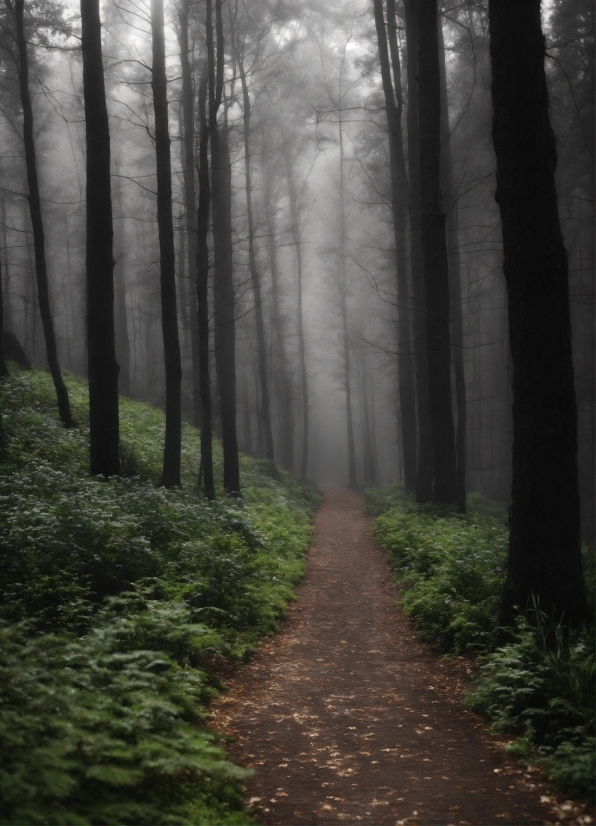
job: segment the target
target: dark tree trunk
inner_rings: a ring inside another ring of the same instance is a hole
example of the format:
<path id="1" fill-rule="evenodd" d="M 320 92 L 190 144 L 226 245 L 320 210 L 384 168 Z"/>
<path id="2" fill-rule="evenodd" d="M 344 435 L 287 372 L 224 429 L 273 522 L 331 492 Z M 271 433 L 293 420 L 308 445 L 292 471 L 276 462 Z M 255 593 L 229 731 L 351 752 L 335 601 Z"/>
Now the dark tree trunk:
<path id="1" fill-rule="evenodd" d="M 292 237 L 296 255 L 297 269 L 297 320 L 300 368 L 302 399 L 302 448 L 300 470 L 301 479 L 306 479 L 308 463 L 309 441 L 309 415 L 308 382 L 306 366 L 305 344 L 303 320 L 303 307 L 302 284 L 303 273 L 302 262 L 302 242 L 298 210 L 297 194 L 289 148 L 286 148 L 284 155 L 292 225 Z"/>
<path id="2" fill-rule="evenodd" d="M 6 208 L 6 200 L 4 194 L 1 201 L 2 205 L 2 211 L 1 215 L 3 236 L 4 268 L 4 309 L 3 314 L 4 330 L 13 331 L 13 323 L 11 299 L 11 290 L 10 263 L 8 251 L 7 229 Z"/>
<path id="3" fill-rule="evenodd" d="M 268 384 L 267 356 L 261 290 L 261 280 L 257 264 L 254 241 L 255 232 L 252 205 L 251 161 L 250 148 L 250 119 L 251 113 L 250 100 L 242 56 L 237 51 L 238 68 L 242 87 L 243 101 L 244 148 L 249 251 L 249 267 L 255 302 L 257 341 L 257 352 L 261 398 L 261 412 L 265 436 L 266 456 L 270 461 L 274 461 L 274 450 Z"/>
<path id="4" fill-rule="evenodd" d="M 410 259 L 412 279 L 413 305 L 414 352 L 417 406 L 418 444 L 418 458 L 416 488 L 416 502 L 425 503 L 432 501 L 434 467 L 428 391 L 427 338 L 426 329 L 426 297 L 421 229 L 420 198 L 418 86 L 417 75 L 417 33 L 414 0 L 404 0 L 407 49 L 407 77 L 408 99 L 407 119 L 410 196 Z"/>
<path id="5" fill-rule="evenodd" d="M 182 97 L 184 149 L 183 154 L 185 223 L 189 283 L 191 359 L 192 370 L 193 408 L 193 420 L 195 427 L 201 426 L 200 372 L 198 352 L 199 348 L 198 338 L 197 273 L 197 230 L 198 226 L 196 211 L 194 140 L 194 116 L 192 75 L 189 57 L 188 30 L 188 19 L 190 0 L 184 0 L 182 7 L 179 11 L 180 30 L 179 37 L 181 66 L 182 70 Z M 185 316 L 188 308 L 184 308 Z"/>
<path id="6" fill-rule="evenodd" d="M 0 261 L 0 378 L 8 376 L 9 372 L 5 360 L 3 339 L 4 337 L 4 300 L 2 278 L 2 273 L 1 258 Z M 0 430 L 1 428 L 1 415 L 0 413 Z"/>
<path id="7" fill-rule="evenodd" d="M 155 118 L 155 138 L 157 177 L 157 213 L 160 254 L 160 272 L 162 327 L 165 363 L 166 391 L 165 413 L 166 417 L 164 452 L 161 484 L 166 487 L 180 486 L 181 438 L 181 383 L 182 375 L 177 316 L 176 292 L 175 256 L 172 210 L 170 143 L 168 124 L 167 82 L 165 60 L 163 0 L 151 0 L 151 19 L 153 54 L 152 84 Z"/>
<path id="8" fill-rule="evenodd" d="M 408 197 L 408 184 L 405 165 L 401 127 L 402 105 L 400 66 L 395 27 L 395 4 L 388 0 L 389 41 L 391 48 L 391 61 L 389 54 L 387 32 L 385 26 L 382 0 L 374 0 L 374 12 L 389 137 L 391 188 L 391 203 L 393 220 L 397 283 L 399 395 L 404 467 L 404 479 L 406 490 L 413 491 L 416 487 L 416 412 L 415 385 L 412 355 L 412 340 L 410 320 L 410 302 L 406 263 L 406 221 Z M 393 63 L 394 81 L 391 75 L 391 62 Z"/>
<path id="9" fill-rule="evenodd" d="M 266 225 L 269 242 L 269 255 L 271 282 L 272 320 L 279 378 L 279 400 L 281 412 L 281 420 L 280 424 L 282 448 L 282 466 L 290 472 L 294 472 L 294 413 L 292 399 L 292 387 L 285 346 L 286 336 L 280 307 L 278 266 L 277 261 L 276 232 L 272 201 L 273 195 L 273 171 L 270 165 L 266 164 L 264 171 L 264 200 Z"/>
<path id="10" fill-rule="evenodd" d="M 453 165 L 451 147 L 446 76 L 445 51 L 442 24 L 442 16 L 438 15 L 438 37 L 440 52 L 441 96 L 441 170 L 443 201 L 446 214 L 446 229 L 451 305 L 451 340 L 454 371 L 457 414 L 456 439 L 457 480 L 457 505 L 459 513 L 466 513 L 466 451 L 467 415 L 463 339 L 464 335 L 461 290 L 461 266 L 458 235 L 458 210 L 457 197 L 453 190 Z"/>
<path id="11" fill-rule="evenodd" d="M 198 102 L 199 118 L 199 197 L 197 213 L 197 285 L 198 353 L 199 387 L 201 407 L 201 463 L 206 497 L 212 500 L 215 496 L 212 453 L 212 406 L 209 367 L 209 320 L 208 287 L 209 265 L 208 238 L 210 203 L 210 188 L 208 158 L 209 131 L 206 110 L 207 87 L 210 68 L 206 66 L 201 77 Z"/>
<path id="12" fill-rule="evenodd" d="M 343 136 L 343 121 L 341 109 L 341 87 L 340 89 L 339 112 L 339 142 L 340 164 L 340 227 L 339 250 L 339 280 L 340 306 L 342 322 L 342 337 L 344 364 L 344 383 L 346 398 L 347 441 L 348 451 L 348 483 L 350 488 L 357 488 L 356 456 L 353 423 L 350 366 L 350 350 L 347 308 L 346 283 L 346 226 L 344 200 L 344 159 Z"/>
<path id="13" fill-rule="evenodd" d="M 118 378 L 119 370 L 115 355 L 113 257 L 113 232 L 110 178 L 110 140 L 103 68 L 99 0 L 81 0 L 83 79 L 85 106 L 87 174 L 86 197 L 87 207 L 86 287 L 87 293 L 87 337 L 90 425 L 91 474 L 116 475 L 120 473 L 119 445 Z"/>
<path id="14" fill-rule="evenodd" d="M 213 32 L 208 40 L 210 70 L 209 91 L 209 123 L 211 146 L 212 178 L 212 215 L 214 250 L 214 321 L 216 370 L 220 400 L 223 450 L 224 488 L 227 493 L 240 493 L 240 486 L 236 421 L 235 311 L 235 300 L 233 279 L 230 164 L 228 149 L 227 126 L 220 132 L 217 122 L 217 115 L 223 92 L 224 43 L 221 8 L 222 0 L 216 0 L 216 24 L 217 58 L 215 85 L 212 81 L 214 58 Z M 207 15 L 210 20 L 211 2 L 207 1 Z"/>
<path id="15" fill-rule="evenodd" d="M 427 350 L 429 402 L 434 461 L 434 478 L 433 501 L 437 504 L 457 504 L 457 492 L 455 439 L 452 408 L 450 341 L 450 309 L 448 263 L 444 212 L 441 203 L 440 170 L 440 114 L 441 110 L 439 56 L 437 30 L 437 0 L 416 0 L 416 16 L 418 39 L 419 138 L 421 223 L 426 294 Z"/>
<path id="16" fill-rule="evenodd" d="M 510 541 L 504 619 L 510 619 L 514 605 L 524 609 L 535 595 L 544 610 L 560 612 L 574 619 L 587 615 L 580 549 L 580 517 L 577 458 L 577 417 L 571 349 L 567 255 L 560 230 L 555 184 L 556 146 L 548 115 L 548 100 L 544 68 L 545 44 L 541 28 L 540 1 L 489 0 L 492 75 L 493 139 L 497 161 L 497 198 L 501 214 L 504 251 L 504 271 L 508 290 L 509 334 L 513 366 L 513 473 L 510 518 Z"/>
<path id="17" fill-rule="evenodd" d="M 36 153 L 33 134 L 34 126 L 29 84 L 27 45 L 24 29 L 24 0 L 15 0 L 16 36 L 19 58 L 19 76 L 20 94 L 23 112 L 23 136 L 29 194 L 28 198 L 33 232 L 36 277 L 39 307 L 45 340 L 48 364 L 56 391 L 60 417 L 65 427 L 69 428 L 75 426 L 70 407 L 68 392 L 61 374 L 58 358 L 55 334 L 50 305 L 48 276 L 45 249 L 45 240 L 36 162 Z"/>

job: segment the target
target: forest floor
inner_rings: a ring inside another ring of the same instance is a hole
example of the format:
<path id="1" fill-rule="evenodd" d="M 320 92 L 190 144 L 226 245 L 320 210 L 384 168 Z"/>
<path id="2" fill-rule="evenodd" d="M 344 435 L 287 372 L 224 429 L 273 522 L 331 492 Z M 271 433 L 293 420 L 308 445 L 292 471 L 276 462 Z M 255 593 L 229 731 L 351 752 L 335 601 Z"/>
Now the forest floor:
<path id="1" fill-rule="evenodd" d="M 227 681 L 229 689 L 214 705 L 211 726 L 235 739 L 228 749 L 232 760 L 256 771 L 247 784 L 248 801 L 260 823 L 282 825 L 331 823 L 394 824 L 558 824 L 569 817 L 536 771 L 509 759 L 499 739 L 487 733 L 485 723 L 463 707 L 461 696 L 471 669 L 466 660 L 445 661 L 429 646 L 416 640 L 412 625 L 396 604 L 397 592 L 382 549 L 371 537 L 371 519 L 362 513 L 363 498 L 348 489 L 327 489 L 317 516 L 306 576 L 297 589 L 298 602 L 291 605 L 281 633 L 261 646 L 251 663 Z"/>

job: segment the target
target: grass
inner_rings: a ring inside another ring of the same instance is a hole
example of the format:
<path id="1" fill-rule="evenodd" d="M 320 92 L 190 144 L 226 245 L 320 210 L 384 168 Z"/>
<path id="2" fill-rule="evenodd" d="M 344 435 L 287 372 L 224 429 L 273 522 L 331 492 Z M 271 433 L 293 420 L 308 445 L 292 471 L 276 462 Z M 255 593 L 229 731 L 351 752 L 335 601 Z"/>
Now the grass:
<path id="1" fill-rule="evenodd" d="M 562 792 L 582 798 L 594 799 L 594 708 L 596 667 L 593 624 L 574 629 L 553 621 L 535 605 L 533 610 L 520 617 L 508 644 L 497 648 L 496 641 L 507 554 L 508 536 L 505 507 L 472 493 L 468 497 L 469 512 L 465 517 L 449 510 L 418 505 L 397 485 L 367 490 L 367 511 L 376 516 L 375 536 L 388 551 L 389 562 L 400 585 L 400 598 L 405 612 L 414 617 L 419 638 L 435 644 L 444 654 L 476 657 L 481 669 L 467 700 L 472 708 L 489 719 L 494 730 L 510 732 L 516 738 L 509 749 L 513 756 L 537 759 Z M 584 547 L 584 568 L 588 596 L 594 601 L 594 556 Z"/>
<path id="2" fill-rule="evenodd" d="M 122 479 L 101 480 L 88 475 L 87 389 L 84 380 L 65 376 L 78 428 L 66 431 L 57 420 L 53 388 L 47 372 L 16 372 L 0 387 L 0 563 L 3 573 L 0 595 L 0 736 L 7 745 L 0 756 L 0 823 L 249 823 L 240 795 L 243 771 L 229 763 L 217 737 L 204 727 L 205 704 L 221 686 L 211 667 L 222 658 L 238 663 L 249 656 L 262 635 L 274 632 L 304 568 L 318 492 L 283 472 L 248 457 L 241 457 L 242 500 L 223 496 L 210 504 L 196 492 L 200 434 L 185 424 L 183 432 L 183 488 L 175 491 L 159 488 L 164 427 L 164 414 L 146 404 L 121 399 Z M 217 476 L 221 487 L 221 448 L 214 445 Z"/>

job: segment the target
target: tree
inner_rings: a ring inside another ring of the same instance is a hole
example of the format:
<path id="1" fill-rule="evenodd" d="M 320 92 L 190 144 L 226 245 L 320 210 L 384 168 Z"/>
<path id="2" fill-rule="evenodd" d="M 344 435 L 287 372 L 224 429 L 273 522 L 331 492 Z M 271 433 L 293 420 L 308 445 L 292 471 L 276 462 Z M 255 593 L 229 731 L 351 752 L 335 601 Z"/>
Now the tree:
<path id="1" fill-rule="evenodd" d="M 515 605 L 524 610 L 535 596 L 543 608 L 577 619 L 587 615 L 580 548 L 580 518 L 577 457 L 577 416 L 571 348 L 567 255 L 562 239 L 555 186 L 556 146 L 548 115 L 548 99 L 544 67 L 545 49 L 538 1 L 489 0 L 490 51 L 492 68 L 493 138 L 497 161 L 497 200 L 501 214 L 504 254 L 503 267 L 508 292 L 509 336 L 513 366 L 513 473 L 510 512 L 510 540 L 504 618 L 509 619 Z"/>
<path id="2" fill-rule="evenodd" d="M 165 64 L 165 53 L 163 0 L 151 0 L 151 21 L 153 52 L 152 83 L 155 117 L 155 145 L 157 169 L 157 215 L 159 235 L 162 324 L 166 377 L 165 438 L 161 484 L 166 487 L 180 486 L 181 436 L 181 387 L 182 373 L 177 318 L 174 237 L 173 229 L 170 145 L 168 125 L 167 79 Z"/>
<path id="3" fill-rule="evenodd" d="M 261 278 L 257 262 L 255 247 L 255 231 L 252 201 L 252 181 L 250 135 L 251 104 L 244 61 L 244 44 L 240 45 L 240 34 L 235 30 L 231 19 L 231 37 L 241 83 L 243 106 L 243 126 L 246 200 L 247 205 L 249 270 L 254 294 L 257 338 L 257 352 L 261 399 L 261 412 L 265 434 L 267 459 L 274 462 L 274 452 L 268 383 L 267 356 L 261 292 Z"/>
<path id="4" fill-rule="evenodd" d="M 190 0 L 183 0 L 178 12 L 179 28 L 178 34 L 182 75 L 182 121 L 184 197 L 185 226 L 181 237 L 186 238 L 190 308 L 190 327 L 193 403 L 193 418 L 195 427 L 199 427 L 201 422 L 200 382 L 198 357 L 197 294 L 197 225 L 195 183 L 195 154 L 194 150 L 195 138 L 192 72 L 189 57 L 189 44 L 188 39 Z M 181 271 L 184 260 L 181 256 Z"/>
<path id="5" fill-rule="evenodd" d="M 453 188 L 453 166 L 449 120 L 444 39 L 443 34 L 442 15 L 438 15 L 437 24 L 440 55 L 439 66 L 441 81 L 441 169 L 443 203 L 446 214 L 446 233 L 451 304 L 451 322 L 452 326 L 451 349 L 453 363 L 457 409 L 456 446 L 457 473 L 456 478 L 458 512 L 466 513 L 466 391 L 463 352 L 463 318 L 461 292 L 461 273 L 458 231 L 458 203 Z"/>
<path id="6" fill-rule="evenodd" d="M 419 118 L 418 95 L 418 43 L 414 0 L 404 0 L 407 53 L 407 84 L 408 98 L 407 121 L 409 182 L 410 250 L 410 261 L 412 280 L 413 308 L 413 335 L 417 407 L 418 445 L 415 500 L 420 503 L 426 503 L 432 500 L 434 468 L 428 390 L 427 342 L 426 325 L 426 293 L 424 279 L 424 267 L 421 230 L 420 198 Z"/>
<path id="7" fill-rule="evenodd" d="M 90 466 L 92 474 L 118 475 L 120 471 L 118 398 L 118 366 L 115 353 L 113 259 L 113 233 L 110 179 L 110 140 L 102 56 L 101 25 L 98 0 L 81 0 L 83 83 L 85 112 L 87 181 L 86 188 L 87 218 L 86 274 L 87 296 L 87 330 L 90 430 Z"/>
<path id="8" fill-rule="evenodd" d="M 240 485 L 236 423 L 235 305 L 232 251 L 231 185 L 227 127 L 225 120 L 220 134 L 217 117 L 223 94 L 224 68 L 224 40 L 222 16 L 222 0 L 216 0 L 216 42 L 214 44 L 211 0 L 207 0 L 207 41 L 209 72 L 209 130 L 211 146 L 211 180 L 212 228 L 214 247 L 214 319 L 216 371 L 220 397 L 224 462 L 224 490 L 229 493 L 240 493 Z"/>
<path id="9" fill-rule="evenodd" d="M 59 364 L 54 326 L 51 311 L 45 245 L 45 239 L 34 137 L 34 120 L 29 87 L 29 68 L 24 17 L 24 0 L 15 0 L 14 9 L 18 55 L 18 68 L 20 95 L 23 113 L 23 137 L 27 175 L 29 207 L 33 232 L 35 264 L 39 307 L 45 339 L 48 362 L 56 392 L 60 417 L 65 427 L 69 428 L 75 426 L 70 407 L 68 392 L 62 377 Z M 5 0 L 7 7 L 13 12 L 11 0 Z"/>
<path id="10" fill-rule="evenodd" d="M 415 4 L 418 41 L 419 136 L 421 226 L 426 294 L 427 350 L 429 399 L 434 461 L 433 501 L 437 504 L 457 504 L 455 437 L 452 410 L 449 283 L 445 222 L 445 215 L 441 203 L 440 168 L 440 115 L 441 111 L 439 55 L 437 29 L 437 0 L 417 0 Z"/>
<path id="11" fill-rule="evenodd" d="M 404 479 L 406 490 L 413 491 L 416 487 L 416 410 L 414 374 L 411 351 L 412 341 L 410 322 L 410 306 L 406 264 L 406 206 L 408 202 L 408 187 L 402 137 L 402 102 L 400 61 L 396 38 L 395 3 L 388 0 L 387 11 L 389 38 L 386 31 L 382 0 L 374 0 L 374 13 L 389 138 L 390 158 L 391 198 L 397 277 L 399 394 L 404 466 Z M 395 76 L 392 82 L 391 67 Z"/>
<path id="12" fill-rule="evenodd" d="M 209 262 L 208 237 L 210 205 L 210 189 L 208 159 L 208 148 L 210 132 L 206 109 L 207 89 L 209 78 L 209 66 L 205 65 L 201 76 L 198 101 L 199 121 L 199 168 L 198 172 L 199 190 L 199 199 L 197 213 L 197 306 L 199 387 L 201 407 L 201 469 L 206 497 L 210 499 L 215 498 L 212 452 L 212 413 L 211 390 L 209 371 L 209 321 L 208 288 Z"/>

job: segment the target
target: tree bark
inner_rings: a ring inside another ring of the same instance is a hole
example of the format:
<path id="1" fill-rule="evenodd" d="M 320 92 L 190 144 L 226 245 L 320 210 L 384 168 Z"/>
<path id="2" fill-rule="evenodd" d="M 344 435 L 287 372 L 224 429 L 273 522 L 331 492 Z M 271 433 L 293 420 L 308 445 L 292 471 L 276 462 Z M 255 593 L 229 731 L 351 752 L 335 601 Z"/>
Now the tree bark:
<path id="1" fill-rule="evenodd" d="M 280 424 L 282 448 L 281 462 L 284 468 L 290 472 L 294 472 L 294 413 L 292 399 L 292 387 L 285 346 L 286 337 L 280 304 L 275 221 L 272 202 L 273 198 L 273 171 L 270 164 L 266 162 L 263 174 L 264 192 L 265 219 L 269 243 L 268 247 L 271 279 L 272 320 L 279 377 L 279 401 L 281 412 L 281 420 Z"/>
<path id="2" fill-rule="evenodd" d="M 245 175 L 247 210 L 249 255 L 249 268 L 255 303 L 257 342 L 257 352 L 261 398 L 261 412 L 265 436 L 266 456 L 270 461 L 274 461 L 274 450 L 268 384 L 267 355 L 262 303 L 260 275 L 257 264 L 254 240 L 255 232 L 252 205 L 251 159 L 250 150 L 250 119 L 251 113 L 250 100 L 243 60 L 237 48 L 236 53 L 243 97 L 243 119 L 244 133 Z"/>
<path id="3" fill-rule="evenodd" d="M 172 208 L 170 142 L 168 124 L 167 81 L 165 59 L 163 0 L 151 0 L 151 20 L 153 55 L 152 80 L 155 120 L 155 137 L 157 180 L 157 214 L 160 254 L 160 278 L 163 340 L 165 364 L 166 390 L 165 413 L 166 417 L 163 465 L 161 484 L 165 487 L 172 487 L 181 485 L 180 471 L 181 455 L 181 383 L 182 375 L 177 316 L 176 292 L 175 255 Z"/>
<path id="4" fill-rule="evenodd" d="M 409 179 L 410 189 L 410 261 L 412 280 L 413 307 L 414 356 L 417 404 L 418 445 L 418 458 L 415 496 L 418 503 L 432 502 L 434 467 L 428 391 L 427 343 L 426 326 L 426 298 L 421 229 L 420 198 L 418 84 L 417 75 L 417 33 L 414 0 L 404 0 L 407 52 L 407 79 L 408 97 L 407 120 Z"/>
<path id="5" fill-rule="evenodd" d="M 391 44 L 391 57 L 390 61 L 382 0 L 374 0 L 374 13 L 389 138 L 391 189 L 391 204 L 393 221 L 396 268 L 398 315 L 398 355 L 400 412 L 404 465 L 404 481 L 406 490 L 413 491 L 416 487 L 416 409 L 414 373 L 412 359 L 412 340 L 410 320 L 410 302 L 406 262 L 406 207 L 409 197 L 401 128 L 402 101 L 399 53 L 395 36 L 395 5 L 388 0 L 389 39 Z M 394 83 L 391 76 L 391 62 L 393 63 Z"/>
<path id="6" fill-rule="evenodd" d="M 350 366 L 350 350 L 347 308 L 346 283 L 346 225 L 344 199 L 344 157 L 343 134 L 343 121 L 341 107 L 341 79 L 340 81 L 339 110 L 339 122 L 340 190 L 339 275 L 340 308 L 342 323 L 342 336 L 344 371 L 344 384 L 346 396 L 346 410 L 348 461 L 348 483 L 350 488 L 357 488 L 356 457 L 353 423 Z"/>
<path id="7" fill-rule="evenodd" d="M 193 421 L 196 428 L 201 425 L 200 373 L 198 352 L 199 346 L 198 340 L 197 271 L 197 235 L 198 227 L 196 209 L 194 139 L 194 114 L 192 73 L 189 59 L 188 20 L 190 0 L 183 0 L 182 6 L 179 10 L 179 39 L 182 76 L 183 146 L 184 201 L 186 231 L 190 310 L 190 330 L 193 398 Z"/>
<path id="8" fill-rule="evenodd" d="M 454 368 L 455 389 L 457 413 L 456 437 L 457 485 L 457 505 L 459 513 L 466 513 L 466 451 L 467 413 L 463 341 L 464 334 L 461 282 L 461 266 L 458 235 L 458 209 L 457 198 L 453 190 L 453 167 L 449 121 L 444 40 L 442 25 L 442 15 L 438 15 L 437 21 L 440 55 L 441 95 L 441 168 L 443 203 L 446 213 L 446 233 L 451 303 L 451 349 Z"/>
<path id="9" fill-rule="evenodd" d="M 544 67 L 545 45 L 541 27 L 539 0 L 518 3 L 513 0 L 489 0 L 490 49 L 492 70 L 493 138 L 497 161 L 497 200 L 501 213 L 504 253 L 503 267 L 508 291 L 509 333 L 513 366 L 513 472 L 510 515 L 510 543 L 503 619 L 509 620 L 515 605 L 524 610 L 535 596 L 543 609 L 577 619 L 587 615 L 580 548 L 580 517 L 577 458 L 577 414 L 572 361 L 567 256 L 561 233 L 555 185 L 556 146 L 548 115 L 548 99 Z"/>
<path id="10" fill-rule="evenodd" d="M 236 421 L 235 309 L 232 250 L 231 197 L 230 163 L 228 149 L 227 128 L 225 124 L 221 134 L 217 122 L 217 114 L 223 93 L 224 43 L 221 6 L 223 0 L 216 0 L 216 24 L 217 62 L 214 75 L 213 68 L 215 63 L 212 25 L 207 31 L 210 73 L 209 78 L 209 123 L 211 146 L 212 176 L 212 217 L 214 249 L 214 321 L 216 370 L 220 399 L 223 450 L 224 488 L 227 493 L 240 493 L 240 486 Z M 207 18 L 211 21 L 211 1 L 207 0 Z"/>
<path id="11" fill-rule="evenodd" d="M 63 380 L 60 369 L 53 321 L 51 312 L 45 246 L 45 240 L 39 186 L 36 163 L 36 154 L 33 131 L 34 127 L 33 114 L 29 86 L 29 76 L 27 46 L 24 28 L 24 0 L 15 0 L 14 9 L 16 24 L 16 38 L 19 57 L 19 82 L 21 102 L 23 111 L 23 136 L 29 195 L 28 197 L 33 233 L 36 277 L 39 307 L 45 340 L 48 364 L 56 391 L 59 414 L 63 424 L 68 428 L 76 426 L 70 408 L 68 392 Z"/>
<path id="12" fill-rule="evenodd" d="M 110 177 L 110 140 L 103 68 L 99 0 L 81 0 L 83 83 L 85 106 L 87 179 L 86 189 L 87 215 L 86 280 L 87 300 L 87 337 L 90 427 L 91 474 L 118 475 L 120 471 L 119 444 L 118 379 L 119 369 L 115 355 L 113 256 L 113 231 Z"/>
<path id="13" fill-rule="evenodd" d="M 440 175 L 440 81 L 436 0 L 417 0 L 415 5 L 418 40 L 419 137 L 421 223 L 426 297 L 427 349 L 429 403 L 435 473 L 434 477 L 433 500 L 435 504 L 457 504 L 457 495 L 455 439 L 452 409 L 450 346 L 450 310 L 448 264 L 444 211 L 441 202 Z"/>
<path id="14" fill-rule="evenodd" d="M 289 147 L 287 147 L 284 156 L 292 225 L 292 237 L 296 255 L 297 269 L 297 321 L 302 399 L 302 446 L 300 470 L 301 479 L 306 479 L 308 463 L 309 441 L 309 415 L 308 380 L 306 366 L 305 344 L 303 318 L 303 307 L 302 282 L 303 278 L 302 255 L 302 241 L 300 228 L 297 195 Z"/>
<path id="15" fill-rule="evenodd" d="M 206 497 L 212 500 L 215 496 L 212 453 L 212 406 L 209 370 L 209 321 L 208 288 L 209 264 L 208 237 L 210 205 L 210 187 L 208 161 L 209 127 L 206 110 L 207 89 L 209 74 L 209 66 L 205 66 L 201 77 L 198 102 L 199 120 L 199 197 L 197 213 L 197 288 L 198 352 L 199 386 L 201 409 L 201 463 Z"/>
<path id="16" fill-rule="evenodd" d="M 6 199 L 3 194 L 1 202 L 2 206 L 1 214 L 3 238 L 4 266 L 4 309 L 3 313 L 4 329 L 8 331 L 13 331 L 13 324 L 11 296 L 10 262 L 8 252 L 7 225 L 6 212 Z"/>

